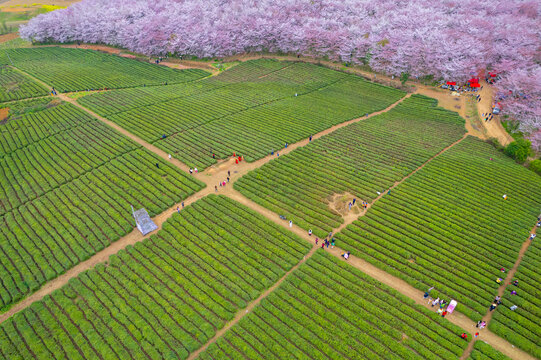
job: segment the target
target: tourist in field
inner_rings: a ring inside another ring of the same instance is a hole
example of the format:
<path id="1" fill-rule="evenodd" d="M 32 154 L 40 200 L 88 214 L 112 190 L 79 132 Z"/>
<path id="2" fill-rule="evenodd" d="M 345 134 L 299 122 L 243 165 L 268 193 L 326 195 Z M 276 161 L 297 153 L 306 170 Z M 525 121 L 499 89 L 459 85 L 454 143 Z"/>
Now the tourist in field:
<path id="1" fill-rule="evenodd" d="M 442 315 L 443 311 L 443 309 L 441 308 L 437 310 L 438 315 Z"/>
<path id="2" fill-rule="evenodd" d="M 286 142 L 285 144 L 285 148 L 287 148 L 288 147 L 288 143 Z"/>
<path id="3" fill-rule="evenodd" d="M 331 230 L 328 235 L 328 238 L 331 238 L 333 233 L 332 232 Z"/>
<path id="4" fill-rule="evenodd" d="M 438 304 L 440 299 L 439 298 L 439 297 L 432 302 L 432 307 L 433 307 Z"/>
<path id="5" fill-rule="evenodd" d="M 497 278 L 496 282 L 499 284 L 504 280 L 501 278 Z"/>
<path id="6" fill-rule="evenodd" d="M 442 313 L 442 317 L 445 317 L 446 316 L 448 312 L 447 311 L 443 311 Z"/>
<path id="7" fill-rule="evenodd" d="M 486 322 L 484 321 L 483 320 L 479 327 L 481 329 L 485 328 L 486 326 Z"/>
<path id="8" fill-rule="evenodd" d="M 529 238 L 531 240 L 533 240 L 536 236 L 536 234 L 532 233 Z"/>
<path id="9" fill-rule="evenodd" d="M 180 209 L 178 205 L 177 207 L 177 211 L 180 215 Z"/>
<path id="10" fill-rule="evenodd" d="M 335 240 L 333 237 L 331 243 L 331 248 L 334 248 L 335 244 Z"/>
<path id="11" fill-rule="evenodd" d="M 190 167 L 189 171 L 192 176 L 193 173 L 193 169 L 191 168 Z"/>
<path id="12" fill-rule="evenodd" d="M 218 186 L 215 185 L 215 192 L 219 191 L 218 190 Z"/>
<path id="13" fill-rule="evenodd" d="M 500 296 L 496 296 L 494 300 L 494 303 L 498 303 L 496 302 L 500 301 L 501 297 Z"/>
<path id="14" fill-rule="evenodd" d="M 310 135 L 309 138 L 309 142 L 313 141 L 312 140 L 312 135 Z"/>
<path id="15" fill-rule="evenodd" d="M 496 302 L 495 304 L 494 302 L 490 307 L 490 311 L 493 311 L 497 306 Z"/>
<path id="16" fill-rule="evenodd" d="M 503 267 L 501 268 L 500 269 L 501 272 L 505 272 L 505 268 Z"/>
<path id="17" fill-rule="evenodd" d="M 292 222 L 290 219 L 289 223 L 289 227 L 292 228 L 293 223 Z"/>
<path id="18" fill-rule="evenodd" d="M 517 295 L 517 291 L 516 290 L 512 290 L 511 293 L 511 295 Z"/>
<path id="19" fill-rule="evenodd" d="M 309 229 L 308 234 L 310 237 L 312 235 L 312 231 L 313 230 Z"/>
<path id="20" fill-rule="evenodd" d="M 505 200 L 507 200 L 507 195 L 505 194 L 501 197 Z"/>
<path id="21" fill-rule="evenodd" d="M 467 334 L 466 333 L 462 333 L 461 336 L 462 339 L 467 339 Z"/>
<path id="22" fill-rule="evenodd" d="M 476 325 L 476 326 L 478 329 L 481 324 L 482 322 L 483 321 L 479 320 Z"/>
<path id="23" fill-rule="evenodd" d="M 195 166 L 194 171 L 197 175 L 198 171 L 198 170 Z"/>
<path id="24" fill-rule="evenodd" d="M 352 207 L 352 202 L 349 202 L 348 206 L 349 208 L 350 211 Z"/>
<path id="25" fill-rule="evenodd" d="M 325 243 L 325 241 L 322 241 L 322 243 L 321 248 L 324 249 Z"/>
<path id="26" fill-rule="evenodd" d="M 345 260 L 349 260 L 348 259 L 350 255 L 350 252 L 349 251 L 344 253 L 340 256 L 344 257 Z"/>
<path id="27" fill-rule="evenodd" d="M 317 245 L 318 244 L 318 240 L 319 240 L 317 236 L 315 239 L 315 244 Z"/>
<path id="28" fill-rule="evenodd" d="M 230 178 L 228 176 L 227 178 L 227 182 L 229 183 L 230 182 Z"/>
<path id="29" fill-rule="evenodd" d="M 170 160 L 171 160 L 172 157 L 171 154 L 168 154 L 169 161 Z"/>
<path id="30" fill-rule="evenodd" d="M 184 208 L 184 202 L 181 203 L 182 208 Z"/>
<path id="31" fill-rule="evenodd" d="M 325 242 L 326 243 L 326 247 L 328 248 L 330 244 L 330 242 L 327 238 Z"/>
<path id="32" fill-rule="evenodd" d="M 158 169 L 159 169 L 159 163 L 157 163 L 155 164 Z"/>
<path id="33" fill-rule="evenodd" d="M 514 280 L 513 283 L 514 286 L 518 286 L 519 282 L 518 280 Z"/>
<path id="34" fill-rule="evenodd" d="M 479 336 L 479 332 L 476 332 L 474 336 L 476 338 Z"/>

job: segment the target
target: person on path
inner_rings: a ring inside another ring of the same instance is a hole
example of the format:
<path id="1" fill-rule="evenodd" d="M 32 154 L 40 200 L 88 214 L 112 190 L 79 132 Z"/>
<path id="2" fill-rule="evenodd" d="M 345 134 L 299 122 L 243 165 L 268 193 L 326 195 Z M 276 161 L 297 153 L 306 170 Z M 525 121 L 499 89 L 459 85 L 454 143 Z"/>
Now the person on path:
<path id="1" fill-rule="evenodd" d="M 293 222 L 292 224 L 292 220 L 290 220 L 289 223 L 289 227 L 292 228 Z"/>
<path id="2" fill-rule="evenodd" d="M 230 176 L 230 171 L 228 169 L 228 176 Z"/>
<path id="3" fill-rule="evenodd" d="M 433 307 L 438 304 L 440 299 L 439 298 L 439 297 L 432 302 L 432 307 Z"/>
<path id="4" fill-rule="evenodd" d="M 479 336 L 479 332 L 476 332 L 474 336 L 476 338 Z"/>
<path id="5" fill-rule="evenodd" d="M 189 171 L 191 175 L 193 174 L 193 170 L 191 167 Z"/>
<path id="6" fill-rule="evenodd" d="M 312 140 L 312 135 L 310 135 L 309 138 L 309 142 L 313 141 Z"/>
<path id="7" fill-rule="evenodd" d="M 158 169 L 159 169 L 159 163 L 157 163 L 155 164 Z"/>
<path id="8" fill-rule="evenodd" d="M 442 317 L 445 317 L 446 316 L 448 312 L 447 311 L 443 311 L 442 313 Z"/>
<path id="9" fill-rule="evenodd" d="M 317 236 L 315 239 L 315 244 L 317 245 L 318 244 L 318 240 L 319 240 Z"/>
<path id="10" fill-rule="evenodd" d="M 168 154 L 169 161 L 170 160 L 171 160 L 172 157 L 171 154 Z"/>
<path id="11" fill-rule="evenodd" d="M 446 301 L 442 299 L 440 302 L 440 308 L 443 309 L 445 307 Z"/>
<path id="12" fill-rule="evenodd" d="M 219 186 L 222 187 L 222 182 L 219 182 Z"/>
<path id="13" fill-rule="evenodd" d="M 349 260 L 348 259 L 350 255 L 350 252 L 349 251 L 345 253 L 340 256 L 344 257 L 345 260 Z"/>
<path id="14" fill-rule="evenodd" d="M 321 248 L 324 249 L 325 245 L 325 241 L 322 241 Z"/>
<path id="15" fill-rule="evenodd" d="M 215 192 L 219 191 L 218 190 L 218 188 L 215 184 Z"/>
<path id="16" fill-rule="evenodd" d="M 178 205 L 177 207 L 177 211 L 180 215 L 180 209 Z"/>
<path id="17" fill-rule="evenodd" d="M 390 195 L 391 193 L 391 189 L 389 189 L 387 194 Z"/>
<path id="18" fill-rule="evenodd" d="M 230 182 L 230 178 L 228 176 L 227 178 L 227 182 L 229 183 Z"/>
<path id="19" fill-rule="evenodd" d="M 222 183 L 224 188 L 226 185 L 226 181 L 223 181 Z"/>
<path id="20" fill-rule="evenodd" d="M 476 325 L 476 326 L 478 329 L 481 324 L 482 322 L 483 321 L 479 320 Z"/>
<path id="21" fill-rule="evenodd" d="M 352 206 L 352 202 L 349 202 L 348 207 L 349 205 L 349 210 L 351 210 Z"/>
<path id="22" fill-rule="evenodd" d="M 194 168 L 194 172 L 197 174 L 198 173 L 198 169 L 196 168 Z"/>
<path id="23" fill-rule="evenodd" d="M 331 248 L 334 248 L 335 244 L 335 240 L 333 237 L 331 243 Z"/>
<path id="24" fill-rule="evenodd" d="M 533 240 L 536 236 L 536 234 L 532 233 L 529 238 L 529 240 Z"/>
<path id="25" fill-rule="evenodd" d="M 184 208 L 184 202 L 181 203 L 182 208 Z"/>
<path id="26" fill-rule="evenodd" d="M 215 159 L 216 158 L 214 152 L 212 155 L 213 159 Z"/>
<path id="27" fill-rule="evenodd" d="M 312 235 L 312 231 L 313 230 L 309 229 L 308 234 L 310 237 Z"/>
<path id="28" fill-rule="evenodd" d="M 496 302 L 495 304 L 494 302 L 490 307 L 490 311 L 493 311 L 497 306 Z"/>
<path id="29" fill-rule="evenodd" d="M 238 159 L 235 159 L 235 163 L 238 164 L 239 163 Z"/>
<path id="30" fill-rule="evenodd" d="M 326 238 L 325 243 L 325 244 L 328 249 L 329 245 L 329 240 L 327 239 Z"/>
<path id="31" fill-rule="evenodd" d="M 353 198 L 352 203 L 354 206 L 356 202 L 356 198 Z"/>
<path id="32" fill-rule="evenodd" d="M 442 315 L 443 311 L 443 309 L 441 308 L 437 310 L 438 315 Z"/>
<path id="33" fill-rule="evenodd" d="M 278 153 L 277 151 L 276 156 L 279 157 L 279 152 Z"/>
<path id="34" fill-rule="evenodd" d="M 480 324 L 479 328 L 482 329 L 486 327 L 486 322 L 484 321 Z"/>
<path id="35" fill-rule="evenodd" d="M 333 233 L 332 232 L 331 230 L 328 235 L 329 238 L 331 238 Z"/>
<path id="36" fill-rule="evenodd" d="M 285 144 L 285 148 L 287 148 L 288 147 L 288 143 L 286 142 Z"/>
<path id="37" fill-rule="evenodd" d="M 494 300 L 495 304 L 496 303 L 502 298 L 500 296 L 496 296 Z"/>

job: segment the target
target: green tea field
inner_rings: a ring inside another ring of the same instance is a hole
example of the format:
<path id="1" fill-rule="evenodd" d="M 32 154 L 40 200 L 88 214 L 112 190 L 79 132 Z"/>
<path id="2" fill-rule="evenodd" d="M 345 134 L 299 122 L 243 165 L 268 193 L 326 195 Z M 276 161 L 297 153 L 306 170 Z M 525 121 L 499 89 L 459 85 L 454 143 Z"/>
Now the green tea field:
<path id="1" fill-rule="evenodd" d="M 465 113 L 464 100 L 419 82 L 403 84 L 392 78 L 372 82 L 377 76 L 327 61 L 289 56 L 222 60 L 165 58 L 164 62 L 100 45 L 99 52 L 78 44 L 37 46 L 20 40 L 0 48 L 0 359 L 462 359 L 541 359 L 540 244 L 534 236 L 541 210 L 541 178 L 500 151 Z M 481 111 L 472 100 L 467 111 Z"/>

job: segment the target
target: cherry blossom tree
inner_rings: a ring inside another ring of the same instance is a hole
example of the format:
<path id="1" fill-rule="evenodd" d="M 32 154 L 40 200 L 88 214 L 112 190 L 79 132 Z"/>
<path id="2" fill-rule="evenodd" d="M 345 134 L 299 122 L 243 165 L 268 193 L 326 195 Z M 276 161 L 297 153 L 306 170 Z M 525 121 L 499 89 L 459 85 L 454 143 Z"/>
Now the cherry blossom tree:
<path id="1" fill-rule="evenodd" d="M 505 112 L 521 124 L 521 129 L 530 134 L 535 145 L 541 146 L 538 133 L 540 108 L 539 95 L 541 52 L 541 6 L 538 1 L 518 0 L 442 0 L 438 1 L 414 0 L 405 1 L 387 0 L 121 0 L 84 0 L 65 9 L 39 15 L 19 30 L 22 37 L 39 42 L 71 42 L 104 43 L 123 47 L 133 51 L 155 55 L 168 53 L 201 57 L 220 57 L 248 52 L 273 52 L 299 54 L 358 64 L 366 64 L 376 71 L 394 75 L 407 74 L 418 77 L 429 75 L 446 80 L 465 81 L 471 76 L 490 71 L 497 71 L 503 78 L 497 85 L 500 95 L 510 92 L 526 96 L 505 96 Z"/>

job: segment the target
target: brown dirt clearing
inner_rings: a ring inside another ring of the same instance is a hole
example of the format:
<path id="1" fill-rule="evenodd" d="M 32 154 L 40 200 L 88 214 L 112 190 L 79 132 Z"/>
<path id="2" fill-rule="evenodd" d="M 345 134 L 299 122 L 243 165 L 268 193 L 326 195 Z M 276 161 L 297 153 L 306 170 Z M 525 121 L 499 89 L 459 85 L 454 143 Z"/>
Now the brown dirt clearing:
<path id="1" fill-rule="evenodd" d="M 0 108 L 0 125 L 9 115 L 9 108 L 5 107 L 7 108 Z"/>
<path id="2" fill-rule="evenodd" d="M 13 40 L 19 37 L 18 33 L 10 33 L 8 34 L 0 35 L 0 43 L 2 43 Z"/>

